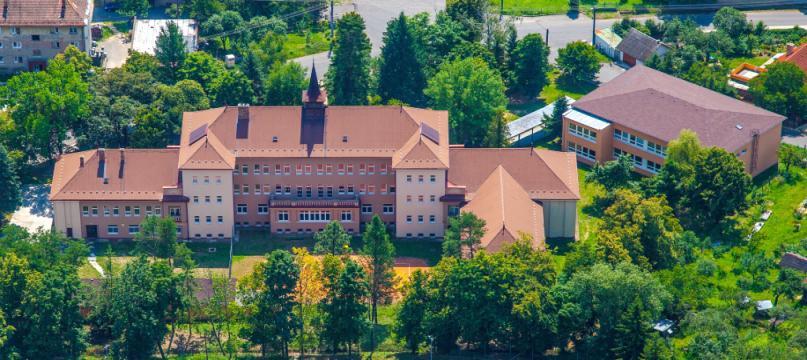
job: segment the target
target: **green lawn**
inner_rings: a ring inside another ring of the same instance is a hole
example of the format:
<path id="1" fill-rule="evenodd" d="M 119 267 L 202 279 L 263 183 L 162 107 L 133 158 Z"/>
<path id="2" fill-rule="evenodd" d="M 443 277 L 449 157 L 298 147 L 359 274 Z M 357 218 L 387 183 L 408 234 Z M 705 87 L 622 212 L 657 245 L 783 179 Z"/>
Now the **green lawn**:
<path id="1" fill-rule="evenodd" d="M 567 13 L 570 9 L 569 0 L 503 0 L 504 12 L 508 14 L 519 15 L 537 15 L 558 14 Z M 652 7 L 665 2 L 665 0 L 580 0 L 579 2 L 582 9 L 587 11 L 594 5 L 612 7 L 616 7 L 621 10 L 633 10 L 637 7 Z M 490 2 L 498 10 L 502 4 L 502 0 L 490 0 Z"/>
<path id="2" fill-rule="evenodd" d="M 768 60 L 770 59 L 770 57 L 762 56 L 755 57 L 743 57 L 729 58 L 725 58 L 719 59 L 724 68 L 728 71 L 730 71 L 738 66 L 743 63 L 748 63 L 756 66 L 760 66 Z"/>
<path id="3" fill-rule="evenodd" d="M 328 51 L 329 47 L 329 42 L 326 32 L 320 32 L 312 33 L 301 34 L 293 33 L 287 35 L 284 44 L 284 52 L 288 58 L 295 58 L 317 53 Z"/>
<path id="4" fill-rule="evenodd" d="M 558 82 L 559 71 L 554 70 L 549 74 L 550 82 L 541 92 L 539 98 L 545 103 L 549 103 L 553 102 L 564 95 L 568 96 L 574 99 L 578 99 L 597 88 L 597 85 L 571 86 Z"/>

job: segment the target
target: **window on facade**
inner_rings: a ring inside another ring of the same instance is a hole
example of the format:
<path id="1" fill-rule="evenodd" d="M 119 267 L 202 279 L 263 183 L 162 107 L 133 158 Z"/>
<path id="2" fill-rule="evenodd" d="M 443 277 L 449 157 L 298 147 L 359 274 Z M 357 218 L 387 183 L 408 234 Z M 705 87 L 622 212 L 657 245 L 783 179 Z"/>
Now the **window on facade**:
<path id="1" fill-rule="evenodd" d="M 287 164 L 283 166 L 283 174 L 286 175 L 290 175 L 291 173 L 291 166 Z"/>
<path id="2" fill-rule="evenodd" d="M 199 196 L 193 196 L 193 202 L 195 203 L 199 203 Z"/>
<path id="3" fill-rule="evenodd" d="M 161 216 L 161 208 L 162 207 L 158 206 L 154 208 L 154 211 L 155 215 L 160 216 Z"/>
<path id="4" fill-rule="evenodd" d="M 424 220 L 424 216 L 422 215 L 418 215 L 418 223 L 423 223 Z"/>
<path id="5" fill-rule="evenodd" d="M 387 164 L 385 163 L 380 165 L 380 174 L 385 175 L 387 174 Z"/>
<path id="6" fill-rule="evenodd" d="M 268 165 L 263 165 L 262 167 L 264 176 L 265 175 L 270 175 L 271 171 L 270 170 L 270 166 Z"/>
<path id="7" fill-rule="evenodd" d="M 368 185 L 367 189 L 367 193 L 370 195 L 376 194 L 375 193 L 375 185 Z"/>
<path id="8" fill-rule="evenodd" d="M 235 184 L 234 186 L 233 184 L 233 192 L 235 195 L 239 195 L 240 193 L 240 185 Z"/>
<path id="9" fill-rule="evenodd" d="M 242 194 L 244 195 L 248 195 L 249 193 L 249 185 L 245 184 L 243 185 L 242 186 Z"/>
<path id="10" fill-rule="evenodd" d="M 169 215 L 175 218 L 179 218 L 181 216 L 181 212 L 180 208 L 176 207 L 170 207 L 169 210 Z"/>
<path id="11" fill-rule="evenodd" d="M 326 189 L 326 196 L 329 198 L 333 197 L 333 191 L 334 191 L 332 186 L 328 186 Z"/>
<path id="12" fill-rule="evenodd" d="M 146 206 L 145 210 L 146 216 L 151 216 L 153 212 L 153 210 L 152 206 Z"/>
<path id="13" fill-rule="evenodd" d="M 359 175 L 364 175 L 366 174 L 366 170 L 365 165 L 364 163 L 360 163 L 359 166 Z"/>
<path id="14" fill-rule="evenodd" d="M 311 198 L 313 193 L 312 191 L 312 187 L 310 186 L 306 186 L 305 189 L 305 195 L 307 198 Z"/>
<path id="15" fill-rule="evenodd" d="M 457 206 L 449 206 L 448 209 L 448 216 L 455 216 L 459 215 L 460 211 L 459 207 Z"/>
<path id="16" fill-rule="evenodd" d="M 359 194 L 365 194 L 366 190 L 366 188 L 365 184 L 359 184 Z"/>
<path id="17" fill-rule="evenodd" d="M 254 194 L 259 195 L 261 194 L 261 185 L 259 184 L 255 184 L 254 189 Z"/>
<path id="18" fill-rule="evenodd" d="M 312 165 L 310 164 L 306 164 L 304 169 L 304 173 L 307 175 L 311 175 L 312 171 Z"/>
<path id="19" fill-rule="evenodd" d="M 569 123 L 569 132 L 573 135 L 587 140 L 592 142 L 596 142 L 596 132 L 573 123 Z"/>
<path id="20" fill-rule="evenodd" d="M 394 212 L 394 206 L 391 204 L 384 204 L 383 207 L 383 213 L 386 214 L 393 214 Z"/>
<path id="21" fill-rule="evenodd" d="M 131 207 L 129 206 L 125 206 L 124 209 L 124 215 L 127 216 L 131 216 Z"/>
<path id="22" fill-rule="evenodd" d="M 278 222 L 288 222 L 289 220 L 289 215 L 288 211 L 282 210 L 280 212 L 279 210 L 277 214 L 278 216 Z"/>
<path id="23" fill-rule="evenodd" d="M 396 191 L 396 187 L 391 185 L 390 185 L 388 189 L 389 193 L 394 194 Z"/>
<path id="24" fill-rule="evenodd" d="M 419 183 L 423 183 L 424 181 L 424 176 L 422 175 L 418 175 L 418 181 Z"/>
<path id="25" fill-rule="evenodd" d="M 193 184 L 197 184 L 198 182 L 198 178 L 197 176 L 193 176 L 192 178 L 192 182 Z"/>
<path id="26" fill-rule="evenodd" d="M 109 207 L 104 206 L 103 209 L 103 215 L 106 217 L 110 216 L 110 212 L 108 208 Z"/>
<path id="27" fill-rule="evenodd" d="M 411 215 L 407 215 L 406 218 L 406 223 L 412 223 L 412 217 Z"/>
<path id="28" fill-rule="evenodd" d="M 268 214 L 268 204 L 258 204 L 257 206 L 257 210 L 258 214 Z"/>
<path id="29" fill-rule="evenodd" d="M 436 175 L 430 175 L 430 182 L 432 183 L 436 183 Z"/>
<path id="30" fill-rule="evenodd" d="M 365 214 L 371 214 L 373 210 L 371 204 L 362 204 L 361 209 L 362 213 Z"/>
<path id="31" fill-rule="evenodd" d="M 325 189 L 324 186 L 318 186 L 317 189 L 317 197 L 320 198 L 324 198 L 325 193 Z"/>
<path id="32" fill-rule="evenodd" d="M 271 194 L 271 186 L 268 184 L 264 184 L 263 187 L 263 193 L 268 195 Z"/>
<path id="33" fill-rule="evenodd" d="M 248 165 L 245 164 L 241 166 L 241 171 L 242 175 L 248 175 L 249 173 L 249 169 Z"/>
<path id="34" fill-rule="evenodd" d="M 210 182 L 210 177 L 208 176 L 204 176 L 204 182 L 205 184 L 209 184 Z"/>
<path id="35" fill-rule="evenodd" d="M 436 223 L 436 216 L 434 215 L 429 215 L 429 222 L 433 224 Z"/>
<path id="36" fill-rule="evenodd" d="M 112 215 L 115 216 L 119 216 L 120 213 L 119 208 L 120 207 L 115 206 L 117 207 L 113 207 L 112 211 Z"/>
<path id="37" fill-rule="evenodd" d="M 412 181 L 412 176 L 410 175 L 406 175 L 406 182 L 411 183 Z"/>
<path id="38" fill-rule="evenodd" d="M 261 168 L 260 164 L 254 164 L 253 170 L 253 174 L 256 175 L 260 175 L 261 173 Z"/>
<path id="39" fill-rule="evenodd" d="M 353 193 L 354 195 L 354 185 L 351 184 L 347 186 L 347 193 L 352 195 Z"/>
<path id="40" fill-rule="evenodd" d="M 211 224 L 212 222 L 212 216 L 209 216 L 209 215 L 205 217 L 205 221 L 207 224 Z"/>
<path id="41" fill-rule="evenodd" d="M 298 218 L 299 222 L 326 222 L 330 221 L 331 217 L 330 211 L 319 211 L 313 210 L 315 211 L 300 211 L 298 214 Z"/>
<path id="42" fill-rule="evenodd" d="M 211 199 L 210 196 L 205 196 L 205 203 L 210 203 Z"/>
<path id="43" fill-rule="evenodd" d="M 139 233 L 139 225 L 129 225 L 128 228 L 128 233 L 132 235 Z"/>
<path id="44" fill-rule="evenodd" d="M 662 166 L 661 164 L 648 160 L 647 161 L 647 167 L 646 165 L 647 170 L 648 170 L 653 173 L 657 173 L 661 170 Z"/>
<path id="45" fill-rule="evenodd" d="M 375 173 L 375 165 L 373 164 L 368 164 L 367 167 L 367 171 L 368 175 L 374 175 Z"/>
<path id="46" fill-rule="evenodd" d="M 247 204 L 237 204 L 237 214 L 247 214 L 247 210 L 248 210 Z"/>
<path id="47" fill-rule="evenodd" d="M 291 186 L 285 186 L 284 189 L 284 194 L 289 195 L 291 194 Z"/>
<path id="48" fill-rule="evenodd" d="M 578 156 L 594 161 L 596 160 L 596 151 L 590 149 L 586 147 L 570 142 L 568 144 L 568 151 L 575 152 Z"/>
<path id="49" fill-rule="evenodd" d="M 411 202 L 412 200 L 412 196 L 410 195 L 406 195 L 406 202 Z"/>
<path id="50" fill-rule="evenodd" d="M 222 183 L 222 179 L 221 176 L 216 176 L 216 182 L 217 184 L 221 184 Z"/>
<path id="51" fill-rule="evenodd" d="M 118 226 L 116 225 L 108 225 L 107 228 L 107 233 L 110 235 L 117 235 L 119 232 Z"/>
<path id="52" fill-rule="evenodd" d="M 78 32 L 78 28 L 76 27 L 70 27 L 69 29 L 69 33 L 72 34 L 77 34 Z"/>
<path id="53" fill-rule="evenodd" d="M 200 216 L 194 216 L 194 223 L 199 224 L 200 222 Z"/>
<path id="54" fill-rule="evenodd" d="M 351 222 L 352 220 L 352 212 L 348 211 L 342 211 L 341 213 L 340 220 L 343 222 Z"/>
<path id="55" fill-rule="evenodd" d="M 303 168 L 302 164 L 296 164 L 296 172 L 295 170 L 296 175 L 302 175 L 303 169 Z"/>
<path id="56" fill-rule="evenodd" d="M 333 170 L 333 166 L 331 164 L 327 164 L 326 163 L 325 168 L 326 175 L 331 175 Z"/>
<path id="57" fill-rule="evenodd" d="M 139 216 L 141 215 L 141 211 L 139 210 L 141 210 L 139 206 L 135 206 L 137 207 L 134 207 L 134 216 Z"/>
<path id="58" fill-rule="evenodd" d="M 16 49 L 18 49 L 22 48 L 22 43 L 17 41 L 13 41 L 12 43 L 12 47 Z"/>
<path id="59" fill-rule="evenodd" d="M 223 222 L 223 216 L 217 216 L 217 223 L 222 224 Z"/>
<path id="60" fill-rule="evenodd" d="M 218 195 L 217 197 L 216 195 L 216 202 L 220 204 L 221 203 L 223 202 L 222 196 Z"/>
<path id="61" fill-rule="evenodd" d="M 281 165 L 280 164 L 276 164 L 275 167 L 275 175 L 281 175 L 282 173 L 281 169 Z"/>

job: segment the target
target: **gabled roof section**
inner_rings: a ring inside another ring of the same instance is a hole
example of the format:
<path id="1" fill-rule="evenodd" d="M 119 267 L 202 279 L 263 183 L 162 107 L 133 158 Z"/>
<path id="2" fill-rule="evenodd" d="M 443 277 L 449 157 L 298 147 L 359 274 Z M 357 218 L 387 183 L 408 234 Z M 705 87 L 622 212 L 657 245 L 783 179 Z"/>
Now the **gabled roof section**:
<path id="1" fill-rule="evenodd" d="M 717 146 L 733 152 L 750 141 L 753 131 L 757 130 L 762 133 L 782 123 L 785 117 L 642 65 L 637 65 L 575 102 L 570 107 L 635 130 L 665 142 L 675 139 L 683 129 L 689 129 L 697 133 L 702 143 L 707 146 Z"/>
<path id="2" fill-rule="evenodd" d="M 178 182 L 178 171 L 176 167 L 178 156 L 178 148 L 166 149 L 108 149 L 104 151 L 105 176 L 98 177 L 98 170 L 101 165 L 100 150 L 92 150 L 65 155 L 56 163 L 51 190 L 50 199 L 54 201 L 79 200 L 142 200 L 159 201 L 163 198 L 163 186 L 176 186 Z M 84 167 L 80 166 L 82 156 L 84 160 Z"/>
<path id="3" fill-rule="evenodd" d="M 659 41 L 633 28 L 631 28 L 626 36 L 622 40 L 617 47 L 618 50 L 634 58 L 644 61 L 648 60 L 656 51 L 659 46 L 666 46 Z"/>
<path id="4" fill-rule="evenodd" d="M 450 149 L 451 167 L 448 173 L 448 181 L 453 184 L 466 185 L 467 197 L 472 199 L 489 174 L 499 166 L 503 167 L 534 200 L 580 200 L 579 184 L 577 177 L 577 165 L 574 153 L 552 151 L 527 148 L 470 148 L 454 147 Z"/>
<path id="5" fill-rule="evenodd" d="M 443 141 L 448 141 L 447 137 L 424 123 L 421 123 L 419 130 L 392 156 L 392 167 L 395 169 L 446 169 L 449 167 L 446 147 L 439 144 Z"/>
<path id="6" fill-rule="evenodd" d="M 211 131 L 211 127 L 222 117 L 225 107 L 200 111 L 184 113 L 182 131 L 180 137 L 180 147 L 177 167 L 181 169 L 233 169 L 235 165 L 235 157 Z"/>
<path id="7" fill-rule="evenodd" d="M 802 44 L 802 45 L 794 47 L 791 54 L 789 55 L 786 54 L 780 57 L 778 60 L 792 63 L 800 67 L 807 75 L 807 44 Z"/>
<path id="8" fill-rule="evenodd" d="M 5 26 L 81 26 L 88 25 L 91 19 L 92 11 L 92 0 L 3 0 L 4 14 L 0 14 L 0 25 Z"/>
<path id="9" fill-rule="evenodd" d="M 463 209 L 463 211 L 471 212 L 486 221 L 486 229 L 485 234 L 481 240 L 481 245 L 489 251 L 494 252 L 499 251 L 505 246 L 514 242 L 522 233 L 532 236 L 535 248 L 544 248 L 543 208 L 531 199 L 530 195 L 521 186 L 500 164 L 494 169 L 477 190 L 476 195 Z"/>

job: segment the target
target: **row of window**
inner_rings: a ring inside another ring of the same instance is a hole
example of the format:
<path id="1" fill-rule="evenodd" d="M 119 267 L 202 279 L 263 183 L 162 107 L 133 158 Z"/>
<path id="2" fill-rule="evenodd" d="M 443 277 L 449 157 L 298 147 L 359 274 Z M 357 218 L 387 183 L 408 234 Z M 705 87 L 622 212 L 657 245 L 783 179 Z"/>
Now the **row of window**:
<path id="1" fill-rule="evenodd" d="M 202 175 L 201 180 L 204 184 L 210 184 L 211 182 L 211 177 L 209 176 L 203 176 Z M 192 176 L 192 183 L 197 185 L 200 181 L 200 177 L 198 176 Z M 214 179 L 215 179 L 215 183 L 220 184 L 222 183 L 222 177 L 220 176 L 215 176 Z"/>
<path id="2" fill-rule="evenodd" d="M 429 223 L 431 224 L 435 224 L 436 222 L 436 215 L 431 214 L 433 215 L 429 215 Z M 417 223 L 422 224 L 424 223 L 424 215 L 418 215 L 416 216 L 417 220 Z M 413 223 L 413 216 L 411 215 L 406 215 L 406 223 L 410 223 L 409 224 Z"/>
<path id="3" fill-rule="evenodd" d="M 20 56 L 14 56 L 13 59 L 13 63 L 18 64 L 23 64 L 24 62 L 24 57 Z M 0 64 L 5 64 L 5 58 L 4 56 L 0 56 Z"/>
<path id="4" fill-rule="evenodd" d="M 331 211 L 325 210 L 307 210 L 298 212 L 298 222 L 303 223 L 326 223 L 331 221 Z M 285 210 L 282 210 L 277 212 L 277 221 L 281 223 L 289 223 L 289 212 Z M 353 222 L 352 211 L 341 211 L 339 214 L 339 221 L 344 222 Z"/>
<path id="5" fill-rule="evenodd" d="M 224 202 L 222 196 L 218 195 L 217 197 L 216 195 L 216 203 L 220 204 Z M 211 196 L 207 195 L 203 197 L 205 203 L 211 203 Z M 199 203 L 200 201 L 200 196 L 193 196 L 193 203 Z"/>
<path id="6" fill-rule="evenodd" d="M 294 187 L 296 196 L 300 198 L 313 198 L 315 189 L 317 198 L 332 198 L 334 194 L 343 195 L 353 195 L 358 193 L 360 195 L 372 195 L 376 194 L 376 185 L 368 184 L 359 184 L 357 193 L 354 184 L 349 185 L 331 186 L 298 186 Z M 270 195 L 274 193 L 276 195 L 291 195 L 293 187 L 286 185 L 276 185 L 273 192 L 270 184 L 255 184 L 252 188 L 252 194 L 257 195 Z M 233 187 L 233 195 L 250 195 L 251 186 L 247 184 L 235 184 Z M 391 194 L 395 193 L 396 187 L 392 185 L 382 184 L 379 189 L 378 193 L 382 195 Z"/>
<path id="7" fill-rule="evenodd" d="M 417 197 L 417 201 L 420 202 L 424 202 L 425 200 L 425 196 L 423 195 L 418 195 Z M 429 198 L 429 202 L 435 203 L 437 199 L 435 195 L 430 195 Z M 406 201 L 407 203 L 412 202 L 414 197 L 411 195 L 406 195 Z"/>
<path id="8" fill-rule="evenodd" d="M 568 142 L 567 150 L 571 152 L 575 152 L 579 156 L 587 159 L 592 161 L 596 161 L 596 151 L 581 145 L 572 142 Z"/>
<path id="9" fill-rule="evenodd" d="M 118 225 L 107 225 L 107 231 L 108 235 L 118 235 L 119 233 L 119 229 Z M 139 225 L 128 225 L 128 234 L 131 235 L 136 235 L 139 231 Z"/>
<path id="10" fill-rule="evenodd" d="M 614 158 L 618 158 L 622 156 L 626 156 L 630 157 L 635 167 L 646 170 L 652 173 L 658 173 L 661 169 L 662 165 L 653 161 L 645 159 L 640 156 L 626 152 L 618 148 L 614 148 Z"/>
<path id="11" fill-rule="evenodd" d="M 202 216 L 197 215 L 193 217 L 193 222 L 196 224 L 201 224 L 201 220 Z M 204 218 L 206 224 L 212 224 L 213 222 L 212 216 L 208 215 L 207 214 Z M 223 224 L 224 220 L 223 216 L 217 216 L 216 223 L 219 224 Z"/>
<path id="12" fill-rule="evenodd" d="M 633 134 L 628 133 L 618 129 L 614 129 L 614 138 L 619 141 L 623 143 L 628 144 L 635 147 L 657 155 L 661 157 L 666 157 L 666 147 L 662 145 L 646 140 Z"/>
<path id="13" fill-rule="evenodd" d="M 20 27 L 8 27 L 7 29 L 11 35 L 21 35 L 22 33 L 22 28 Z M 78 27 L 69 27 L 68 30 L 69 34 L 77 34 L 78 32 Z M 52 34 L 57 34 L 61 31 L 59 27 L 51 27 L 50 32 Z M 0 27 L 0 34 L 2 34 L 4 30 L 4 28 Z M 34 36 L 40 36 L 38 35 L 31 35 Z"/>
<path id="14" fill-rule="evenodd" d="M 436 175 L 430 175 L 429 178 L 429 182 L 432 183 L 436 183 Z M 411 183 L 413 180 L 413 176 L 411 175 L 406 175 L 406 179 L 405 179 L 407 183 Z M 419 175 L 417 176 L 418 180 L 418 183 L 424 183 L 424 175 Z"/>
<path id="15" fill-rule="evenodd" d="M 141 216 L 141 206 L 123 206 L 123 212 L 124 216 Z M 99 216 L 99 206 L 82 206 L 82 216 Z M 113 216 L 120 216 L 120 207 L 118 206 L 111 207 L 103 206 L 102 209 L 104 217 Z M 153 215 L 160 216 L 162 212 L 161 206 L 145 206 L 145 215 L 148 216 Z"/>
<path id="16" fill-rule="evenodd" d="M 578 125 L 574 123 L 569 123 L 569 132 L 573 135 L 587 140 L 592 142 L 596 142 L 596 132 Z"/>
<path id="17" fill-rule="evenodd" d="M 294 169 L 294 175 L 331 175 L 335 173 L 338 175 L 354 175 L 354 164 L 336 164 L 335 169 L 333 164 L 316 164 L 316 168 L 313 164 L 295 164 Z M 274 175 L 278 176 L 285 175 L 287 176 L 292 174 L 292 164 L 276 164 L 273 166 L 266 164 L 254 164 L 252 167 L 252 174 L 257 175 Z M 376 164 L 371 164 L 359 163 L 357 173 L 360 175 L 372 175 L 376 174 Z M 233 171 L 233 175 L 250 175 L 250 166 L 246 164 L 242 164 Z M 388 164 L 380 164 L 378 167 L 378 173 L 385 176 L 388 172 Z"/>

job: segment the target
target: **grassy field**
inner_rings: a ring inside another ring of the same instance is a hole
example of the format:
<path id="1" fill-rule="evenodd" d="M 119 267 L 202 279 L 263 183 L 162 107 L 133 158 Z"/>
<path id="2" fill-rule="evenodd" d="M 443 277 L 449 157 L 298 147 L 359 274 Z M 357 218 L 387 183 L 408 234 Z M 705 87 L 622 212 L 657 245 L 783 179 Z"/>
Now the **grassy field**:
<path id="1" fill-rule="evenodd" d="M 770 59 L 770 57 L 762 56 L 756 57 L 744 57 L 730 58 L 720 59 L 721 63 L 726 70 L 730 71 L 738 66 L 743 63 L 748 63 L 756 66 L 760 66 L 768 60 Z"/>
<path id="2" fill-rule="evenodd" d="M 288 58 L 295 58 L 317 53 L 328 51 L 329 47 L 329 41 L 325 32 L 317 32 L 317 33 L 295 34 L 297 33 L 287 34 L 284 45 L 284 51 Z"/>
<path id="3" fill-rule="evenodd" d="M 570 86 L 557 81 L 560 74 L 558 70 L 554 70 L 549 74 L 550 82 L 541 92 L 539 98 L 546 104 L 553 102 L 564 95 L 568 96 L 574 99 L 578 99 L 597 88 L 597 85 L 574 86 Z"/>
<path id="4" fill-rule="evenodd" d="M 570 1 L 566 0 L 503 0 L 505 14 L 522 15 L 537 15 L 558 14 L 567 13 L 570 9 Z M 611 7 L 616 7 L 620 10 L 634 10 L 638 7 L 653 7 L 665 2 L 664 0 L 622 0 L 618 1 L 612 0 L 578 0 L 582 10 L 589 10 L 593 5 Z M 490 0 L 491 4 L 497 9 L 502 5 L 502 0 Z"/>
<path id="5" fill-rule="evenodd" d="M 239 279 L 251 272 L 255 265 L 263 261 L 265 254 L 278 249 L 290 250 L 295 247 L 313 248 L 314 242 L 311 237 L 277 237 L 264 230 L 240 230 L 240 241 L 233 243 L 233 262 L 232 273 L 233 277 Z M 193 257 L 198 267 L 195 271 L 195 277 L 206 278 L 212 273 L 226 276 L 228 272 L 229 256 L 229 242 L 190 242 L 186 245 L 193 251 Z M 426 240 L 395 239 L 396 257 L 416 258 L 422 260 L 429 266 L 434 266 L 439 261 L 442 251 L 441 242 Z M 127 262 L 131 260 L 136 248 L 136 243 L 128 241 L 95 244 L 97 261 L 101 266 L 105 266 L 107 259 L 107 249 L 111 249 L 113 256 L 113 271 L 119 271 Z M 90 266 L 89 262 L 85 262 L 79 269 L 79 278 L 99 278 L 100 274 Z M 410 265 L 404 260 L 396 270 L 401 277 L 407 276 L 418 264 Z M 361 238 L 355 237 L 351 244 L 351 248 L 358 252 L 362 248 Z"/>

